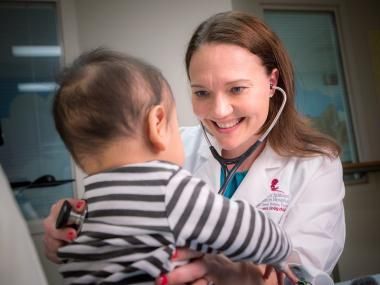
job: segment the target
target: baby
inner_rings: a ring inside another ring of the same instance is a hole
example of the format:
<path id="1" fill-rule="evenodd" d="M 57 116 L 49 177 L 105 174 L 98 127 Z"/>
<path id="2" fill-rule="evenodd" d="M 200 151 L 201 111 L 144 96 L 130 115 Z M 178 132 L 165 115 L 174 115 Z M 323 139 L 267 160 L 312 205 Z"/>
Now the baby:
<path id="1" fill-rule="evenodd" d="M 56 128 L 75 161 L 88 176 L 84 180 L 85 193 L 83 198 L 87 201 L 88 213 L 79 236 L 71 243 L 59 250 L 59 257 L 66 262 L 59 268 L 67 284 L 153 284 L 156 277 L 173 269 L 173 265 L 170 258 L 176 247 L 186 247 L 206 253 L 222 253 L 233 260 L 250 260 L 256 263 L 272 264 L 279 267 L 291 251 L 291 244 L 284 231 L 262 213 L 244 201 L 230 201 L 212 192 L 205 183 L 182 168 L 184 156 L 178 125 L 174 99 L 167 81 L 156 68 L 132 57 L 104 49 L 97 49 L 80 56 L 63 74 L 59 89 L 54 99 L 53 112 Z"/>

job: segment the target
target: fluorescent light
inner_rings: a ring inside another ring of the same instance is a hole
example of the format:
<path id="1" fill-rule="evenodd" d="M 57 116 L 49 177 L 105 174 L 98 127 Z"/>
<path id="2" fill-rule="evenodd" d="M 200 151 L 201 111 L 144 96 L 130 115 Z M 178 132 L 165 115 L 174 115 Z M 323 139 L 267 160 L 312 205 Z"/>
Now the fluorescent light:
<path id="1" fill-rule="evenodd" d="M 57 57 L 61 56 L 61 47 L 59 46 L 12 46 L 12 55 L 16 57 Z"/>
<path id="2" fill-rule="evenodd" d="M 35 83 L 21 83 L 17 84 L 18 91 L 21 92 L 53 92 L 57 90 L 58 86 L 56 83 L 52 82 L 39 82 Z"/>

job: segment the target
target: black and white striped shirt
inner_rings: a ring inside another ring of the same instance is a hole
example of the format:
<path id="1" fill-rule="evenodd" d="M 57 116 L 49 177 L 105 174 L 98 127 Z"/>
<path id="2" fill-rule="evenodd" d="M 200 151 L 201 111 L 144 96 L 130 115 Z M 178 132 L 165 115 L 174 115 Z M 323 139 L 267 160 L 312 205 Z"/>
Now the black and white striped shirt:
<path id="1" fill-rule="evenodd" d="M 291 244 L 284 231 L 261 212 L 244 201 L 230 201 L 210 191 L 203 181 L 194 177 L 187 171 L 173 164 L 159 161 L 153 161 L 148 163 L 134 164 L 89 176 L 85 178 L 85 197 L 88 207 L 88 214 L 79 237 L 72 243 L 59 250 L 59 257 L 68 261 L 59 268 L 67 284 L 152 284 L 156 276 L 174 269 L 170 258 L 175 247 L 187 247 L 207 253 L 222 253 L 233 260 L 250 260 L 256 263 L 276 264 L 285 260 L 291 250 Z"/>

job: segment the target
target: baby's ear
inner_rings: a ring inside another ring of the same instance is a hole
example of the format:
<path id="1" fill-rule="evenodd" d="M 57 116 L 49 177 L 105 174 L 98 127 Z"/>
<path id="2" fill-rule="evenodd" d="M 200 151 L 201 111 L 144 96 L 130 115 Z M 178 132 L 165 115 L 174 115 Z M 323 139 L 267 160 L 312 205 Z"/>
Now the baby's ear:
<path id="1" fill-rule="evenodd" d="M 168 115 L 165 109 L 162 105 L 155 105 L 150 111 L 148 115 L 148 139 L 152 146 L 154 151 L 157 152 L 165 151 L 168 147 L 169 137 L 168 130 L 169 132 L 168 123 Z"/>

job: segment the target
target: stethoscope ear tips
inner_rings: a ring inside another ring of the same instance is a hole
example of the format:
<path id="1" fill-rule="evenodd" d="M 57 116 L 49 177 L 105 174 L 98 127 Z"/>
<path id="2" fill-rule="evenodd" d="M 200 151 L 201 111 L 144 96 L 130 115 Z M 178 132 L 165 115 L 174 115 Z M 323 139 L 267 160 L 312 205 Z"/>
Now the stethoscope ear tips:
<path id="1" fill-rule="evenodd" d="M 87 213 L 86 209 L 83 214 L 79 214 L 74 211 L 73 211 L 72 207 L 69 202 L 65 200 L 61 208 L 56 221 L 56 229 L 60 229 L 64 227 L 69 226 L 73 227 L 79 231 L 80 231 L 82 225 Z"/>

